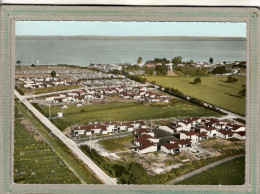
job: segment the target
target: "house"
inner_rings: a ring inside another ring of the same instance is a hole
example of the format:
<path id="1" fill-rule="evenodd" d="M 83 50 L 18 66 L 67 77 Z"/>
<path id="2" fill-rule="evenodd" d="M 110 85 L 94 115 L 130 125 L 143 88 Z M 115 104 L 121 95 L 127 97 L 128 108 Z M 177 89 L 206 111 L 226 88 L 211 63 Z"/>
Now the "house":
<path id="1" fill-rule="evenodd" d="M 245 126 L 237 125 L 238 124 L 235 124 L 231 125 L 227 125 L 227 127 L 231 128 L 231 131 L 236 132 L 245 131 Z"/>
<path id="2" fill-rule="evenodd" d="M 180 133 L 180 140 L 184 140 L 189 139 L 193 142 L 195 143 L 199 141 L 199 133 L 191 131 L 189 132 L 184 132 L 186 131 Z"/>
<path id="3" fill-rule="evenodd" d="M 154 137 L 154 132 L 150 131 L 152 130 L 146 129 L 136 129 L 134 132 L 134 134 L 138 136 L 146 134 L 146 135 L 150 135 L 150 136 Z"/>
<path id="4" fill-rule="evenodd" d="M 239 132 L 235 132 L 233 133 L 233 137 L 237 139 L 244 140 L 245 138 L 245 131 L 241 131 Z"/>
<path id="5" fill-rule="evenodd" d="M 82 135 L 91 136 L 92 135 L 91 130 L 88 130 L 86 126 L 77 126 L 79 127 L 74 127 L 72 128 L 72 132 L 74 136 Z"/>
<path id="6" fill-rule="evenodd" d="M 187 139 L 185 140 L 171 140 L 170 143 L 173 144 L 177 144 L 179 147 L 181 152 L 181 150 L 186 150 L 184 149 L 192 147 L 192 143 L 191 140 Z"/>
<path id="7" fill-rule="evenodd" d="M 232 138 L 233 136 L 233 132 L 228 130 L 218 130 L 218 137 L 225 139 Z"/>
<path id="8" fill-rule="evenodd" d="M 133 122 L 128 122 L 128 124 L 132 125 L 134 129 L 141 128 L 146 128 L 146 123 L 145 125 L 144 121 L 136 121 L 138 122 L 135 121 Z"/>
<path id="9" fill-rule="evenodd" d="M 203 132 L 199 133 L 199 141 L 209 139 L 209 138 L 206 132 Z"/>
<path id="10" fill-rule="evenodd" d="M 117 127 L 118 129 L 118 123 L 116 122 L 104 122 L 105 125 L 108 132 L 109 133 L 113 133 L 118 131 Z"/>
<path id="11" fill-rule="evenodd" d="M 153 137 L 149 135 L 143 134 L 145 135 L 142 135 L 138 136 L 138 138 L 134 140 L 134 144 L 138 146 L 138 147 L 133 150 L 137 152 L 137 153 L 142 154 L 146 153 L 153 152 L 157 151 L 157 144 L 155 143 L 159 142 L 159 139 Z"/>
<path id="12" fill-rule="evenodd" d="M 170 144 L 165 144 L 161 145 L 161 150 L 166 153 L 169 153 L 174 154 L 179 152 L 180 150 L 180 149 L 179 145 L 175 143 L 176 144 L 174 144 L 168 143 Z"/>
<path id="13" fill-rule="evenodd" d="M 218 135 L 218 129 L 214 127 L 202 127 L 204 128 L 200 128 L 200 134 L 202 132 L 206 132 L 209 138 L 210 137 L 217 137 Z"/>

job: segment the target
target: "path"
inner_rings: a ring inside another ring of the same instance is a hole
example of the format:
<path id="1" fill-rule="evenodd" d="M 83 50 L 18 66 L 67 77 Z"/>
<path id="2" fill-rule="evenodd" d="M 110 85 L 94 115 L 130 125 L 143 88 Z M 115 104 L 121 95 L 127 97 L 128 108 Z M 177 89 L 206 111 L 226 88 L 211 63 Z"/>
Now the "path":
<path id="1" fill-rule="evenodd" d="M 72 153 L 74 153 L 83 163 L 87 165 L 102 182 L 108 185 L 117 185 L 116 180 L 110 177 L 101 169 L 88 157 L 83 153 L 74 141 L 67 137 L 54 125 L 43 115 L 36 109 L 25 99 L 15 90 L 15 95 L 31 112 L 48 128 L 53 132 L 53 134 L 57 136 L 67 147 L 71 149 Z"/>
<path id="2" fill-rule="evenodd" d="M 206 171 L 209 170 L 209 169 L 219 165 L 226 162 L 234 159 L 237 158 L 244 156 L 244 154 L 239 154 L 241 155 L 237 155 L 223 159 L 210 164 L 198 169 L 186 174 L 179 177 L 167 183 L 167 184 L 172 185 L 173 185 L 183 180 L 191 177 L 198 174 Z"/>

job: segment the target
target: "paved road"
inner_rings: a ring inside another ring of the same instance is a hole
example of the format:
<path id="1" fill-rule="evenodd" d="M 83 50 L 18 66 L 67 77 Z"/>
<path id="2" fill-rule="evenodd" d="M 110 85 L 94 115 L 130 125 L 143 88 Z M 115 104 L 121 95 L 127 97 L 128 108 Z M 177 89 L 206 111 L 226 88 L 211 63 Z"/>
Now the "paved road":
<path id="1" fill-rule="evenodd" d="M 191 172 L 186 174 L 171 181 L 166 184 L 173 185 L 183 180 L 191 177 L 198 174 L 208 170 L 211 168 L 212 168 L 226 162 L 234 159 L 237 158 L 244 156 L 244 154 L 239 154 L 241 155 L 238 155 L 226 158 L 215 162 L 203 167 Z"/>
<path id="2" fill-rule="evenodd" d="M 94 172 L 97 177 L 105 184 L 110 185 L 117 185 L 116 180 L 110 177 L 101 169 L 88 157 L 79 149 L 76 143 L 69 138 L 67 137 L 54 125 L 43 115 L 36 109 L 25 99 L 16 91 L 15 90 L 15 95 L 31 112 L 48 128 L 52 131 L 54 135 L 55 135 L 69 148 L 70 148 L 73 153 L 85 164 L 90 168 L 92 172 Z"/>

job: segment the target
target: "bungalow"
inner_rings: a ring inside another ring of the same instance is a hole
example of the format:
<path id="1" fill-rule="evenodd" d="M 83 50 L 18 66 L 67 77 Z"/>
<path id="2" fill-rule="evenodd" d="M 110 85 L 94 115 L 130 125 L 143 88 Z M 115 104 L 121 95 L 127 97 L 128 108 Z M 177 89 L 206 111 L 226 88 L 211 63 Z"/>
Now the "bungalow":
<path id="1" fill-rule="evenodd" d="M 199 133 L 199 141 L 208 139 L 207 133 L 205 132 L 201 132 L 203 133 Z"/>
<path id="2" fill-rule="evenodd" d="M 118 131 L 117 126 L 118 128 L 118 123 L 116 122 L 104 122 L 104 123 L 106 126 L 108 133 L 114 133 L 116 131 L 117 132 Z"/>
<path id="3" fill-rule="evenodd" d="M 136 148 L 135 149 L 136 152 L 140 154 L 143 154 L 152 152 L 156 152 L 157 150 L 157 145 L 155 143 L 151 142 L 148 142 L 143 145 Z"/>
<path id="4" fill-rule="evenodd" d="M 72 134 L 75 136 L 82 135 L 91 136 L 92 135 L 91 130 L 88 130 L 86 126 L 79 126 L 77 127 L 73 127 L 72 130 Z"/>
<path id="5" fill-rule="evenodd" d="M 233 133 L 233 137 L 237 139 L 244 140 L 245 138 L 245 131 L 241 131 L 239 132 L 235 132 Z"/>
<path id="6" fill-rule="evenodd" d="M 169 153 L 174 154 L 179 152 L 180 150 L 180 148 L 178 144 L 172 144 L 168 143 L 170 144 L 165 144 L 161 145 L 161 150 L 166 153 Z"/>
<path id="7" fill-rule="evenodd" d="M 103 134 L 108 134 L 108 130 L 107 130 L 106 126 L 102 125 L 90 125 L 86 126 L 88 132 L 90 130 L 92 134 L 98 134 L 96 135 Z"/>
<path id="8" fill-rule="evenodd" d="M 231 128 L 231 131 L 236 132 L 245 131 L 245 126 L 238 125 L 234 124 L 235 125 L 229 125 L 227 126 Z"/>
<path id="9" fill-rule="evenodd" d="M 189 132 L 181 132 L 180 135 L 180 140 L 184 140 L 189 139 L 193 142 L 194 142 L 194 143 L 199 141 L 199 133 L 195 132 L 191 132 L 193 131 Z"/>
<path id="10" fill-rule="evenodd" d="M 206 132 L 209 138 L 210 137 L 217 137 L 218 133 L 218 129 L 214 127 L 202 127 L 204 128 L 200 128 L 200 134 L 202 132 Z"/>
<path id="11" fill-rule="evenodd" d="M 170 143 L 173 144 L 177 144 L 179 146 L 180 150 L 184 150 L 184 149 L 192 147 L 192 145 L 191 140 L 187 139 L 185 140 L 171 140 Z"/>
<path id="12" fill-rule="evenodd" d="M 128 124 L 126 123 L 118 123 L 118 126 L 117 124 L 118 131 L 128 131 Z"/>
<path id="13" fill-rule="evenodd" d="M 132 125 L 134 129 L 140 128 L 144 128 L 142 129 L 146 128 L 146 123 L 145 125 L 144 121 L 137 121 L 139 122 L 133 121 L 135 122 L 128 122 L 128 124 Z"/>
<path id="14" fill-rule="evenodd" d="M 78 96 L 76 96 L 74 97 L 76 102 L 80 102 L 84 103 L 84 97 Z"/>
<path id="15" fill-rule="evenodd" d="M 136 129 L 134 132 L 134 134 L 138 136 L 146 134 L 146 135 L 150 135 L 150 136 L 154 137 L 154 132 L 150 131 L 152 130 L 146 129 Z"/>
<path id="16" fill-rule="evenodd" d="M 224 130 L 218 130 L 218 137 L 225 139 L 232 138 L 233 136 L 233 132 L 232 131 Z"/>

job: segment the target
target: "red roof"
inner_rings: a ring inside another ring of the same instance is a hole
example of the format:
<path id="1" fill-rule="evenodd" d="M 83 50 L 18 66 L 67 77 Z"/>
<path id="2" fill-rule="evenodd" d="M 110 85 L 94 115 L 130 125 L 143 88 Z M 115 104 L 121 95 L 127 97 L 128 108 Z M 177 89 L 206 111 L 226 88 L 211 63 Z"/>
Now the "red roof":
<path id="1" fill-rule="evenodd" d="M 175 149 L 179 149 L 179 148 L 178 144 L 163 144 L 165 145 L 161 145 L 167 148 L 169 150 Z"/>
<path id="2" fill-rule="evenodd" d="M 140 134 L 145 133 L 147 133 L 151 131 L 147 129 L 137 129 L 136 132 L 136 133 Z"/>
<path id="3" fill-rule="evenodd" d="M 207 136 L 207 133 L 205 132 L 201 132 L 203 133 L 199 133 L 199 137 L 203 137 Z"/>
<path id="4" fill-rule="evenodd" d="M 196 136 L 200 133 L 196 132 L 190 131 L 192 132 L 181 132 L 188 136 L 192 136 L 196 135 Z"/>
<path id="5" fill-rule="evenodd" d="M 217 130 L 217 128 L 213 127 L 205 127 L 201 128 L 204 129 L 208 131 Z"/>
<path id="6" fill-rule="evenodd" d="M 245 136 L 245 131 L 242 131 L 238 132 L 233 132 L 240 135 L 241 136 Z"/>
<path id="7" fill-rule="evenodd" d="M 224 135 L 232 135 L 234 133 L 231 131 L 223 130 L 219 130 L 218 132 Z"/>
<path id="8" fill-rule="evenodd" d="M 146 144 L 138 147 L 139 150 L 142 150 L 147 148 L 151 146 L 156 146 L 156 144 L 152 142 L 150 142 Z"/>
<path id="9" fill-rule="evenodd" d="M 187 145 L 191 144 L 191 140 L 187 139 L 185 140 L 173 140 L 169 142 L 175 142 L 177 144 L 183 145 Z"/>

